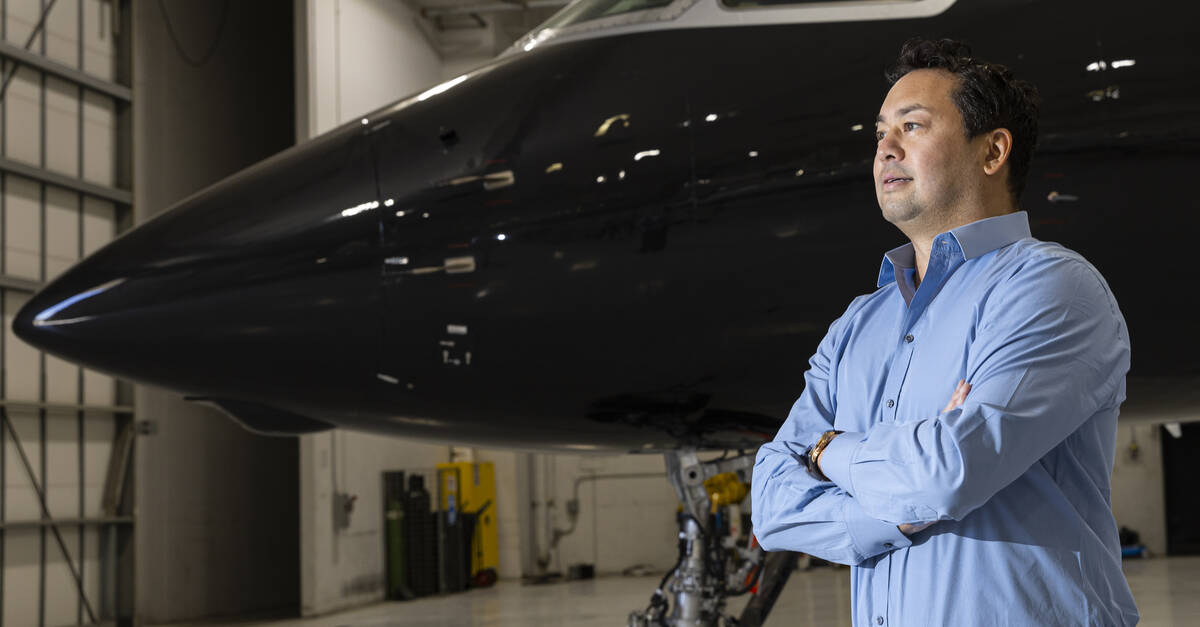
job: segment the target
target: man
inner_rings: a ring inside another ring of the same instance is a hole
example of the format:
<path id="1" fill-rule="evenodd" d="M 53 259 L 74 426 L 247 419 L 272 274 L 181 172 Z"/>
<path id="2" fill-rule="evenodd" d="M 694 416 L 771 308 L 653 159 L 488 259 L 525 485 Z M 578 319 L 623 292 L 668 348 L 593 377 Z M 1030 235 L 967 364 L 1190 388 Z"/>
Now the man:
<path id="1" fill-rule="evenodd" d="M 1031 238 L 1026 213 L 1016 210 L 1037 136 L 1037 92 L 1003 67 L 971 58 L 969 47 L 954 41 L 913 40 L 904 45 L 877 121 L 874 178 L 880 209 L 912 242 L 884 255 L 876 292 L 855 299 L 831 327 L 810 362 L 803 392 L 774 440 L 760 449 L 753 475 L 753 522 L 756 536 L 766 550 L 793 550 L 850 565 L 854 623 L 861 626 L 1134 625 L 1139 617 L 1121 569 L 1118 536 L 1109 496 L 1117 420 L 1129 363 L 1128 334 L 1117 304 L 1101 275 L 1076 252 Z"/>

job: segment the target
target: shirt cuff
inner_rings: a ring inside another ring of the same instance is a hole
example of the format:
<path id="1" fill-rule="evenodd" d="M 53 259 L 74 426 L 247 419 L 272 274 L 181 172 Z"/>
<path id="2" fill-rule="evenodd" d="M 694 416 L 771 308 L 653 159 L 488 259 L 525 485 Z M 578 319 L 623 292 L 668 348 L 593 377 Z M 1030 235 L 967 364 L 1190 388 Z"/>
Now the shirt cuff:
<path id="1" fill-rule="evenodd" d="M 843 507 L 843 516 L 849 536 L 857 552 L 865 559 L 899 548 L 911 546 L 912 542 L 896 525 L 872 518 L 865 513 L 858 502 L 851 498 L 846 498 Z"/>
<path id="2" fill-rule="evenodd" d="M 819 468 L 834 483 L 847 492 L 853 495 L 850 473 L 850 467 L 853 455 L 863 437 L 863 433 L 851 432 L 845 432 L 835 437 L 826 447 L 820 457 Z"/>

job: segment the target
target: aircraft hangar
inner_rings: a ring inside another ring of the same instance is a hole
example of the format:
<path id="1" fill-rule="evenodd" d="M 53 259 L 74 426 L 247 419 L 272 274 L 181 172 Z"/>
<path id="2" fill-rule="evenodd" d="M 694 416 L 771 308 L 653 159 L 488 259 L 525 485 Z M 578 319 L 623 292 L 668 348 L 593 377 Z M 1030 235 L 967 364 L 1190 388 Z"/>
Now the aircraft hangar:
<path id="1" fill-rule="evenodd" d="M 1199 338 L 1181 301 L 1181 269 L 1148 281 L 1141 272 L 1186 261 L 1197 201 L 1181 189 L 1197 145 L 1196 86 L 1182 68 L 1195 59 L 1181 19 L 1157 37 L 1123 32 L 1117 3 L 899 0 L 5 0 L 0 3 L 0 415 L 0 625 L 582 625 L 674 626 L 911 624 L 882 609 L 861 620 L 847 560 L 762 547 L 753 532 L 751 485 L 756 449 L 774 436 L 803 390 L 813 350 L 854 296 L 874 290 L 880 256 L 905 238 L 879 217 L 871 180 L 871 121 L 889 88 L 882 74 L 908 36 L 963 36 L 985 57 L 1028 74 L 1043 92 L 1042 133 L 1023 200 L 1036 236 L 1078 249 L 1107 276 L 1129 324 L 1134 362 L 1112 445 L 1110 499 L 1124 573 L 1143 626 L 1200 625 L 1200 503 L 1190 485 L 1200 441 L 1200 376 L 1188 348 Z M 1013 14 L 1037 32 L 1014 45 L 982 25 Z M 1166 224 L 1144 225 L 1133 202 L 1178 206 Z M 1124 244 L 1153 236 L 1160 244 L 1129 253 Z M 980 615 L 978 625 L 1034 624 Z"/>

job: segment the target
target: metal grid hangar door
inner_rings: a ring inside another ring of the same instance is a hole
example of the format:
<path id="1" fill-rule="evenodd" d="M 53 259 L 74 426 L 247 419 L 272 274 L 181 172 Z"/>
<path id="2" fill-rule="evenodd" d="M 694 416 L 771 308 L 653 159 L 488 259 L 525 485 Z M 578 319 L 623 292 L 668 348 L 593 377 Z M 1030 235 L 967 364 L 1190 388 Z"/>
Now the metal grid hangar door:
<path id="1" fill-rule="evenodd" d="M 0 341 L 0 583 L 0 620 L 3 625 L 72 625 L 106 621 L 127 622 L 132 615 L 132 516 L 130 468 L 134 439 L 129 386 L 32 349 L 12 335 L 12 318 L 34 291 L 131 225 L 130 163 L 129 14 L 127 0 L 0 0 L 0 58 L 3 62 L 0 101 L 0 303 L 4 326 Z"/>

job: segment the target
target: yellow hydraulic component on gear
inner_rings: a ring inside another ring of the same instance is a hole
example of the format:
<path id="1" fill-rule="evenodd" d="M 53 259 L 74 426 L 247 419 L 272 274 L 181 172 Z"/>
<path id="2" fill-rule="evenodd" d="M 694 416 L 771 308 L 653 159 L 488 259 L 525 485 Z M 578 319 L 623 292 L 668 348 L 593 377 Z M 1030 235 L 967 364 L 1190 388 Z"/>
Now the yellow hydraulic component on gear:
<path id="1" fill-rule="evenodd" d="M 729 472 L 715 475 L 704 481 L 704 486 L 709 496 L 711 504 L 711 512 L 715 513 L 719 507 L 737 504 L 744 500 L 749 491 L 749 484 L 741 481 L 735 473 Z"/>

